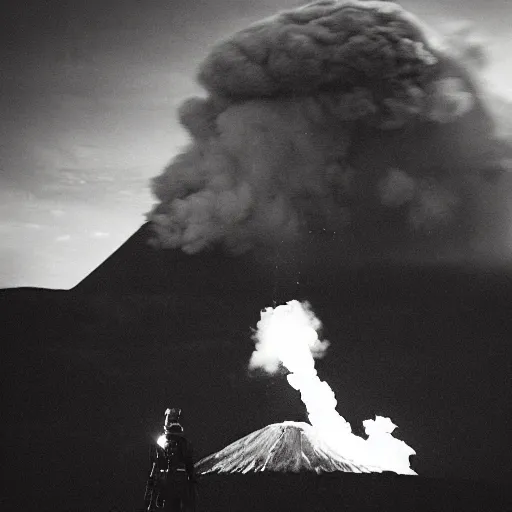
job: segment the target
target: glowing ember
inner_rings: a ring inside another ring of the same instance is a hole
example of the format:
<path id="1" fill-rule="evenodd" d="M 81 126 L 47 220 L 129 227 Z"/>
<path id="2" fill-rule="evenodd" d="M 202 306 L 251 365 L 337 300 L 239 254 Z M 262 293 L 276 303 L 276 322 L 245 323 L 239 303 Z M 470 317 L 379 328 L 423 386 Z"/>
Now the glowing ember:
<path id="1" fill-rule="evenodd" d="M 337 402 L 334 393 L 328 384 L 318 377 L 315 367 L 314 359 L 323 357 L 328 346 L 329 342 L 319 340 L 317 332 L 321 326 L 320 320 L 316 318 L 308 303 L 291 301 L 284 305 L 262 311 L 255 335 L 256 346 L 249 363 L 251 369 L 261 368 L 269 373 L 275 373 L 282 364 L 290 373 L 287 378 L 290 385 L 299 392 L 307 410 L 309 419 L 318 436 L 337 456 L 350 459 L 355 463 L 369 467 L 375 472 L 387 470 L 402 474 L 417 474 L 410 468 L 409 457 L 416 452 L 405 443 L 393 437 L 392 432 L 396 427 L 389 418 L 377 416 L 375 420 L 367 420 L 363 422 L 368 439 L 364 439 L 352 433 L 351 425 L 336 411 Z"/>

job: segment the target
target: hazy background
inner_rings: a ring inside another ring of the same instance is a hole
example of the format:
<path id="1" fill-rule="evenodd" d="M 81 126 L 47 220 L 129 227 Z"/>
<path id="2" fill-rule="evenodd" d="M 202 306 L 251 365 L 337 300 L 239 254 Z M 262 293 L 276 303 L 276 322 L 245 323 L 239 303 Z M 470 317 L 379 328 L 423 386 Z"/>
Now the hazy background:
<path id="1" fill-rule="evenodd" d="M 0 287 L 31 286 L 58 288 L 71 288 L 100 263 L 144 222 L 144 213 L 150 209 L 152 203 L 147 180 L 158 173 L 186 140 L 185 132 L 177 124 L 175 109 L 185 97 L 201 92 L 194 80 L 196 66 L 217 39 L 279 9 L 305 3 L 295 0 L 64 0 L 59 2 L 29 1 L 8 6 L 0 34 L 0 117 Z M 401 4 L 440 30 L 462 20 L 474 21 L 492 59 L 486 75 L 490 87 L 512 99 L 512 3 L 508 0 L 403 0 Z"/>

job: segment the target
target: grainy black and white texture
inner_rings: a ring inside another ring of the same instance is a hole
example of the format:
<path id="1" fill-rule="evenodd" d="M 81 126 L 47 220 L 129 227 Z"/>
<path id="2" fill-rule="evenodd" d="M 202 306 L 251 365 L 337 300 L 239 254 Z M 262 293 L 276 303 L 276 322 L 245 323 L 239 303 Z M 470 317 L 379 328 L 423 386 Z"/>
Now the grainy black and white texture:
<path id="1" fill-rule="evenodd" d="M 193 253 L 220 243 L 230 252 L 239 253 L 251 248 L 304 240 L 308 234 L 321 233 L 339 237 L 341 244 L 360 247 L 373 239 L 378 246 L 399 239 L 412 246 L 422 239 L 463 238 L 464 250 L 480 248 L 492 241 L 496 255 L 506 243 L 501 232 L 509 211 L 508 196 L 503 196 L 502 158 L 509 150 L 506 142 L 499 139 L 476 72 L 483 63 L 483 50 L 461 31 L 443 38 L 393 1 L 320 1 L 278 14 L 238 32 L 215 45 L 199 68 L 198 77 L 208 96 L 184 101 L 179 112 L 181 122 L 190 134 L 191 144 L 153 180 L 153 191 L 159 201 L 149 215 L 154 227 L 156 244 Z M 500 185 L 486 180 L 486 170 L 502 178 Z"/>

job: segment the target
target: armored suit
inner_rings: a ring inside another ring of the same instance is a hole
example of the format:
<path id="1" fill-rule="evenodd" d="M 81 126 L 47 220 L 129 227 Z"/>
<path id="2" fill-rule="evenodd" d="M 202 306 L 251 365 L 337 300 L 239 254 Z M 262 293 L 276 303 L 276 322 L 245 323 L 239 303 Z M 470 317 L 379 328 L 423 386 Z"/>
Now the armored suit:
<path id="1" fill-rule="evenodd" d="M 177 409 L 167 409 L 164 433 L 159 439 L 152 455 L 152 467 L 146 492 L 145 503 L 147 512 L 159 510 L 166 512 L 190 512 L 194 510 L 195 492 L 194 486 L 195 480 L 192 445 L 184 436 L 183 429 L 179 421 L 181 410 Z"/>

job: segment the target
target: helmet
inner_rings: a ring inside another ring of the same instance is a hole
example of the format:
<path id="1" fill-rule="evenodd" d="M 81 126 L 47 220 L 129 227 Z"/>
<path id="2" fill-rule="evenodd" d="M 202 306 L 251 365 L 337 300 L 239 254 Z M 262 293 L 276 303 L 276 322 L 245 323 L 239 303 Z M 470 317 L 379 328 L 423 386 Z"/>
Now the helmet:
<path id="1" fill-rule="evenodd" d="M 168 424 L 175 423 L 179 423 L 179 422 L 181 418 L 182 410 L 179 408 L 168 408 L 165 412 L 166 419 L 165 423 Z"/>
<path id="2" fill-rule="evenodd" d="M 168 408 L 165 412 L 165 420 L 164 429 L 166 434 L 171 433 L 179 433 L 183 432 L 183 428 L 180 423 L 181 415 L 181 408 Z"/>

